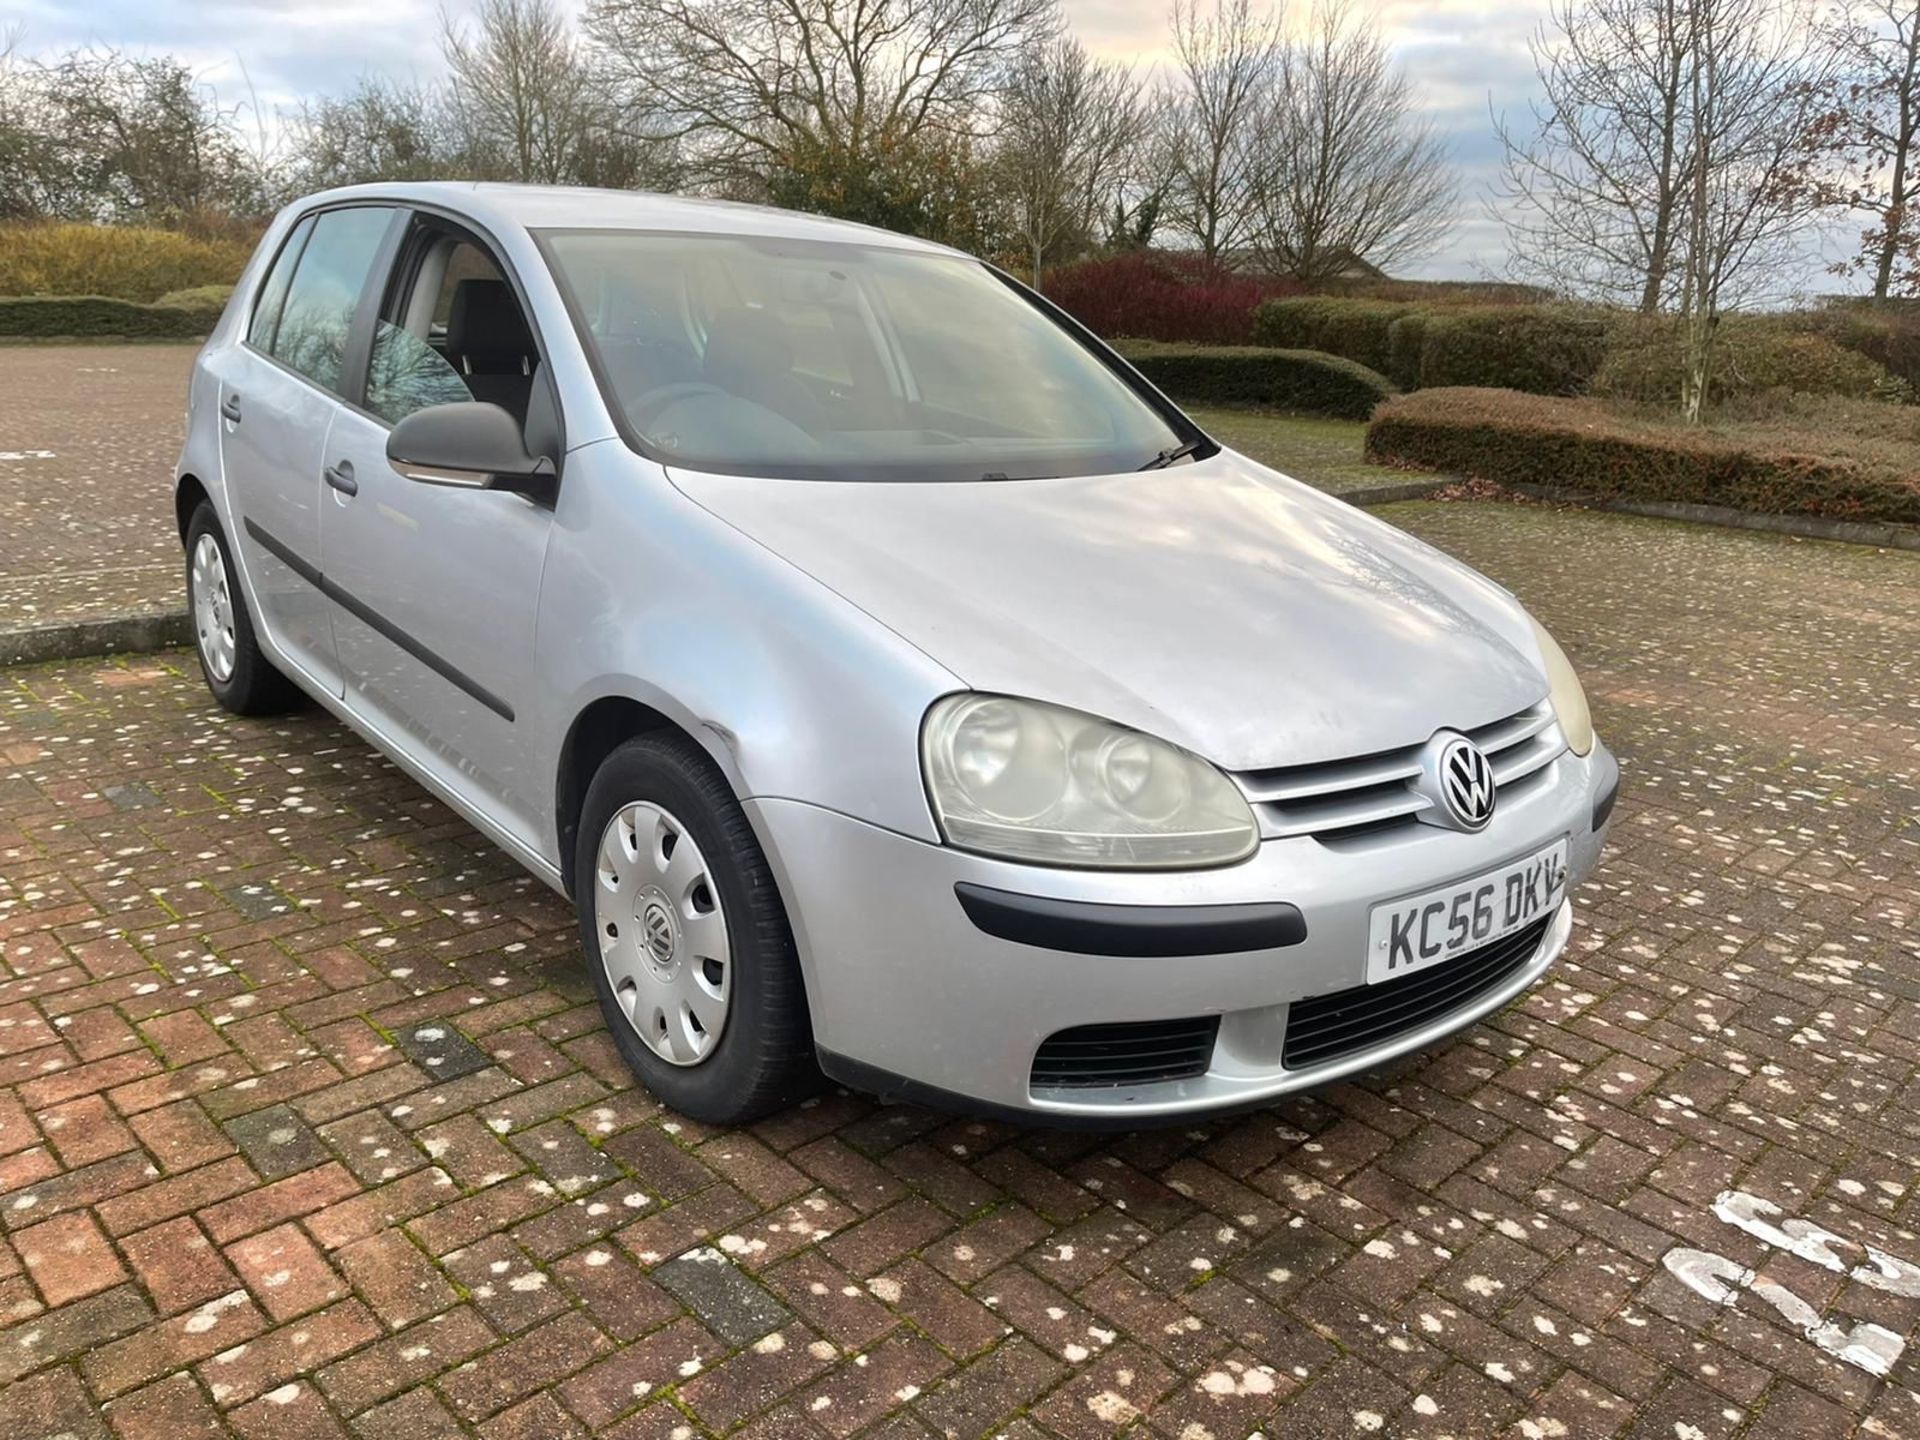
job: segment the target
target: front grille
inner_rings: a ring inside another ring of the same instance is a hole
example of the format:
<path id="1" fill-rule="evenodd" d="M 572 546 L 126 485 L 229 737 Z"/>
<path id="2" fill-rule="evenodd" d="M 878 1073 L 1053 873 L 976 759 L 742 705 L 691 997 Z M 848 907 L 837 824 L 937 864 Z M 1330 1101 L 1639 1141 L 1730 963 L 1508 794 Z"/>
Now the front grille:
<path id="1" fill-rule="evenodd" d="M 1430 803 L 1409 786 L 1420 775 L 1423 744 L 1334 762 L 1240 773 L 1234 777 L 1259 817 L 1263 839 L 1330 834 L 1345 830 L 1412 823 Z M 1540 773 L 1567 748 L 1549 700 L 1491 724 L 1463 731 L 1490 759 L 1501 798 L 1522 792 L 1524 782 Z"/>
<path id="2" fill-rule="evenodd" d="M 1209 1066 L 1219 1026 L 1218 1015 L 1163 1021 L 1090 1025 L 1060 1031 L 1049 1037 L 1037 1050 L 1029 1079 L 1034 1090 L 1134 1086 L 1191 1078 L 1204 1074 Z"/>
<path id="3" fill-rule="evenodd" d="M 1447 962 L 1394 979 L 1293 1002 L 1289 1010 L 1281 1063 L 1288 1069 L 1304 1069 L 1388 1042 L 1396 1035 L 1418 1028 L 1476 1000 L 1522 969 L 1536 955 L 1552 916 Z"/>

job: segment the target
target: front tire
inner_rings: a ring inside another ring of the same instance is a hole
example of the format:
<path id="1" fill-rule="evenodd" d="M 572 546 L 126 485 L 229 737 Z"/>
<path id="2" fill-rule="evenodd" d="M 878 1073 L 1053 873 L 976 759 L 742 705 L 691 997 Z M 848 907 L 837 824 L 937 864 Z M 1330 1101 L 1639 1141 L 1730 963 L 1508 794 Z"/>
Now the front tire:
<path id="1" fill-rule="evenodd" d="M 606 758 L 589 787 L 576 835 L 573 876 L 584 957 L 607 1025 L 621 1054 L 641 1081 L 667 1105 L 699 1121 L 730 1125 L 756 1119 L 806 1094 L 817 1081 L 804 987 L 786 915 L 766 860 L 732 791 L 710 760 L 683 736 L 655 733 L 629 740 Z"/>
<path id="2" fill-rule="evenodd" d="M 203 500 L 192 513 L 186 536 L 186 578 L 190 616 L 203 675 L 213 696 L 228 712 L 254 716 L 282 713 L 297 706 L 301 698 L 298 688 L 270 663 L 260 646 L 219 519 L 211 503 Z"/>

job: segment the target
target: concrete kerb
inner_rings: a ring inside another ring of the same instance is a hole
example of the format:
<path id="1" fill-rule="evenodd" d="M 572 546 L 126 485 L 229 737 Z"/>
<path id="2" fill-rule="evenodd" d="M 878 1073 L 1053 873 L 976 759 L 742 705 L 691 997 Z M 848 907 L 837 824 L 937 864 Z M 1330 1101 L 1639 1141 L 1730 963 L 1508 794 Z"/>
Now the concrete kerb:
<path id="1" fill-rule="evenodd" d="M 1335 497 L 1357 506 L 1368 507 L 1429 498 L 1457 482 L 1449 480 L 1419 481 L 1366 487 L 1340 492 L 1331 492 Z"/>
<path id="2" fill-rule="evenodd" d="M 107 617 L 42 626 L 0 630 L 0 665 L 17 665 L 115 654 L 148 653 L 190 642 L 194 635 L 188 615 L 183 610 Z"/>
<path id="3" fill-rule="evenodd" d="M 1645 517 L 1760 531 L 1879 548 L 1920 552 L 1920 527 L 1884 522 L 1845 521 L 1811 516 L 1767 514 L 1700 504 L 1597 497 L 1586 492 L 1554 486 L 1519 483 L 1507 487 L 1529 498 Z"/>

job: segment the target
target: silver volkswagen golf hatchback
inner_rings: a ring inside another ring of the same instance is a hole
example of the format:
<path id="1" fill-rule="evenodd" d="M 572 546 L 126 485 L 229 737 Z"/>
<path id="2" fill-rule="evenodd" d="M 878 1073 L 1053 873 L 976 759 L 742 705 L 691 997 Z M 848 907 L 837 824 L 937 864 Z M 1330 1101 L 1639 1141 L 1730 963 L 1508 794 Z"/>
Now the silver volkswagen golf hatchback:
<path id="1" fill-rule="evenodd" d="M 422 183 L 329 191 L 288 208 L 271 227 L 194 369 L 176 503 L 200 658 L 214 697 L 244 715 L 312 696 L 577 906 L 584 961 L 618 1048 L 659 1098 L 702 1121 L 739 1122 L 802 1094 L 821 1072 L 867 1092 L 1059 1122 L 1132 1124 L 1258 1103 L 1429 1045 L 1522 993 L 1568 943 L 1571 889 L 1596 863 L 1619 780 L 1567 658 L 1508 592 L 1393 527 L 1224 449 L 1074 320 L 985 263 L 928 243 L 818 217 L 629 193 Z"/>

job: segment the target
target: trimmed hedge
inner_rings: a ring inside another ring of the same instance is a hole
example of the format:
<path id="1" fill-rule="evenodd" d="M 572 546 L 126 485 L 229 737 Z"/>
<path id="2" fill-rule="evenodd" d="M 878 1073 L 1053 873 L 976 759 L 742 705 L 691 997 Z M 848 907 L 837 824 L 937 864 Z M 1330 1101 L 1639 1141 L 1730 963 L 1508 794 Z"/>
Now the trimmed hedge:
<path id="1" fill-rule="evenodd" d="M 234 284 L 210 284 L 171 291 L 162 295 L 152 302 L 156 305 L 202 310 L 211 310 L 217 314 L 223 311 L 235 288 Z"/>
<path id="2" fill-rule="evenodd" d="M 1144 375 L 1176 400 L 1195 404 L 1266 407 L 1364 421 L 1394 390 L 1387 378 L 1353 361 L 1312 351 L 1253 347 L 1209 347 L 1126 341 L 1115 348 Z"/>
<path id="3" fill-rule="evenodd" d="M 1542 395 L 1573 395 L 1585 391 L 1606 356 L 1610 320 L 1597 313 L 1568 308 L 1526 306 L 1430 313 L 1425 319 L 1420 350 L 1419 386 L 1469 386 L 1513 389 Z"/>
<path id="4" fill-rule="evenodd" d="M 1790 436 L 1751 437 L 1635 419 L 1609 411 L 1598 401 L 1551 398 L 1485 388 L 1442 388 L 1394 398 L 1378 410 L 1367 433 L 1366 454 L 1376 461 L 1513 484 L 1565 486 L 1604 497 L 1706 504 L 1756 512 L 1920 524 L 1920 447 L 1908 463 L 1809 453 L 1818 438 L 1809 434 L 1805 450 Z"/>
<path id="5" fill-rule="evenodd" d="M 1319 350 L 1350 359 L 1391 376 L 1396 384 L 1408 389 L 1440 385 L 1483 385 L 1547 394 L 1578 394 L 1590 381 L 1605 355 L 1611 321 L 1601 312 L 1562 306 L 1500 304 L 1423 305 L 1393 300 L 1319 296 L 1268 301 L 1255 308 L 1254 339 L 1262 344 Z"/>
<path id="6" fill-rule="evenodd" d="M 1382 277 L 1378 278 L 1330 278 L 1318 283 L 1317 289 L 1326 295 L 1413 303 L 1425 306 L 1473 304 L 1478 305 L 1547 303 L 1554 298 L 1551 291 L 1543 287 L 1517 282 L 1482 280 L 1430 280 Z"/>
<path id="7" fill-rule="evenodd" d="M 1389 329 L 1394 322 L 1416 311 L 1411 303 L 1382 300 L 1316 296 L 1269 300 L 1255 307 L 1252 336 L 1257 344 L 1282 348 L 1320 351 L 1352 360 L 1380 372 L 1390 372 Z"/>
<path id="8" fill-rule="evenodd" d="M 1427 315 L 1421 312 L 1413 312 L 1394 320 L 1388 329 L 1388 351 L 1385 373 L 1402 389 L 1412 390 L 1420 387 L 1421 366 L 1425 343 Z"/>
<path id="9" fill-rule="evenodd" d="M 172 290 L 237 281 L 253 247 L 244 239 L 202 239 L 163 229 L 68 224 L 13 224 L 0 227 L 0 296 L 106 296 L 149 302 Z"/>
<path id="10" fill-rule="evenodd" d="M 1884 366 L 1824 336 L 1770 316 L 1732 316 L 1723 321 L 1716 339 L 1710 399 L 1715 403 L 1777 391 L 1865 400 L 1902 398 L 1904 384 L 1891 377 Z M 1685 332 L 1682 323 L 1674 319 L 1638 320 L 1617 326 L 1610 348 L 1593 381 L 1592 391 L 1601 396 L 1673 404 L 1681 397 L 1686 366 Z"/>
<path id="11" fill-rule="evenodd" d="M 1860 298 L 1831 299 L 1824 309 L 1792 318 L 1813 333 L 1820 334 L 1850 351 L 1863 355 L 1884 367 L 1893 377 L 1906 383 L 1914 393 L 1920 393 L 1920 300 L 1910 298 L 1882 301 Z"/>
<path id="12" fill-rule="evenodd" d="M 105 296 L 34 296 L 30 297 L 0 297 L 0 338 L 201 338 L 210 332 L 221 310 L 182 305 L 146 304 Z"/>

